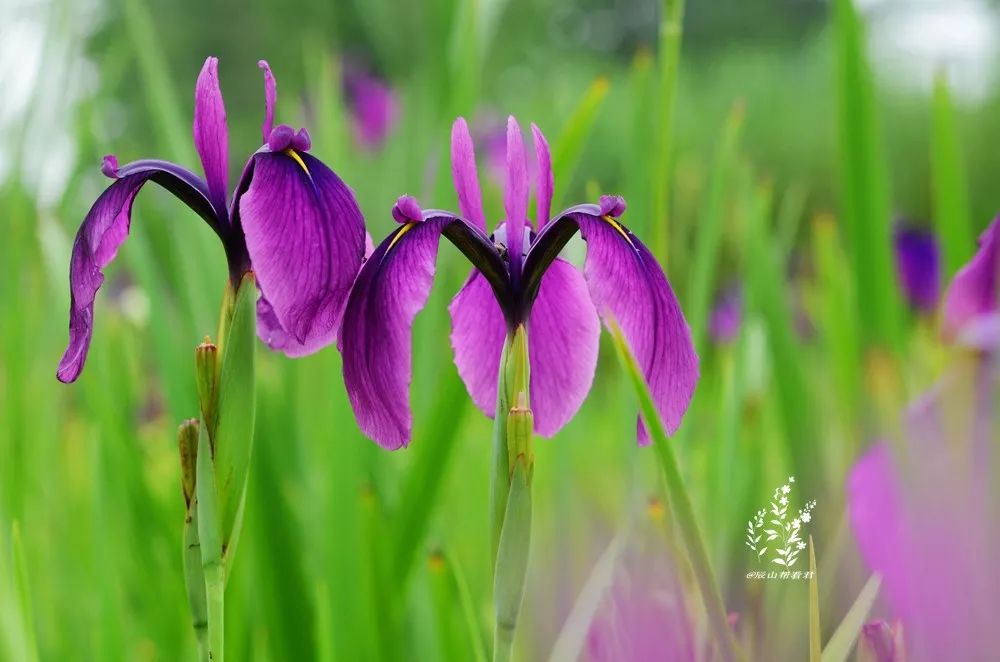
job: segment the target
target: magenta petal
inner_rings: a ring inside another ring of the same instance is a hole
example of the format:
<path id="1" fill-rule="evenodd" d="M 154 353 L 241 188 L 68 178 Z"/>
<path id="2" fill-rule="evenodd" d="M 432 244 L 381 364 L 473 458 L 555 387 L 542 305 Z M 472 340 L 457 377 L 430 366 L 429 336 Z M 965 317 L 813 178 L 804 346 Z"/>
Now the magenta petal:
<path id="1" fill-rule="evenodd" d="M 511 265 L 516 265 L 515 272 L 520 268 L 523 247 L 516 238 L 523 236 L 523 230 L 527 219 L 528 193 L 528 179 L 524 146 L 519 125 L 513 117 L 509 117 L 507 125 L 507 177 L 504 193 L 504 209 L 507 216 L 508 236 L 512 238 L 508 243 L 509 258 Z"/>
<path id="2" fill-rule="evenodd" d="M 612 218 L 578 213 L 572 215 L 588 245 L 584 271 L 594 303 L 602 318 L 615 318 L 643 372 L 668 432 L 673 433 L 680 424 L 692 396 L 699 375 L 697 358 L 687 322 L 662 268 L 645 245 L 621 224 Z M 640 444 L 649 443 L 645 427 L 640 420 L 638 435 Z"/>
<path id="3" fill-rule="evenodd" d="M 1000 222 L 999 217 L 981 234 L 979 241 L 980 247 L 975 256 L 957 272 L 945 296 L 943 311 L 943 323 L 945 332 L 951 335 L 960 335 L 963 329 L 998 310 L 998 298 L 997 282 L 1000 265 L 1000 244 L 998 244 L 998 229 Z"/>
<path id="4" fill-rule="evenodd" d="M 250 185 L 239 201 L 240 220 L 257 282 L 267 302 L 259 320 L 262 339 L 274 348 L 293 356 L 308 354 L 333 341 L 341 312 L 362 261 L 365 247 L 365 233 L 362 215 L 349 188 L 322 162 L 306 153 L 261 153 L 255 155 Z M 288 336 L 279 336 L 272 327 L 276 321 Z"/>
<path id="5" fill-rule="evenodd" d="M 212 202 L 220 216 L 224 216 L 227 208 L 228 180 L 228 139 L 225 107 L 219 84 L 217 57 L 208 57 L 205 62 L 197 81 L 196 87 L 193 131 L 195 146 L 201 160 Z"/>
<path id="6" fill-rule="evenodd" d="M 419 222 L 413 222 L 399 226 L 376 249 L 359 273 L 344 312 L 339 342 L 343 358 L 343 377 L 361 431 L 384 447 L 393 450 L 406 446 L 411 439 L 412 415 L 409 404 L 409 387 L 412 377 L 411 329 L 414 318 L 425 304 L 432 286 L 440 235 L 453 218 L 437 217 Z"/>
<path id="7" fill-rule="evenodd" d="M 70 339 L 57 371 L 57 378 L 66 384 L 76 380 L 84 366 L 92 337 L 93 307 L 95 297 L 104 280 L 103 268 L 115 258 L 119 247 L 127 237 L 129 231 L 131 208 L 135 196 L 148 179 L 148 175 L 134 175 L 117 180 L 101 195 L 91 209 L 78 232 L 73 247 L 70 268 L 71 301 L 70 310 Z"/>
<path id="8" fill-rule="evenodd" d="M 487 228 L 484 216 L 475 158 L 473 143 L 465 118 L 460 117 L 453 123 L 451 138 L 451 155 L 453 182 L 457 193 L 459 209 L 463 216 L 481 230 L 486 232 Z"/>
<path id="9" fill-rule="evenodd" d="M 507 332 L 507 326 L 499 304 L 487 280 L 478 270 L 474 270 L 465 284 L 449 305 L 452 322 L 451 342 L 454 350 L 457 369 L 473 401 L 482 412 L 491 418 L 495 416 L 500 359 Z"/>
<path id="10" fill-rule="evenodd" d="M 554 177 L 552 167 L 551 156 L 548 144 L 540 129 L 532 122 L 531 127 L 536 155 L 537 167 L 536 216 L 536 223 L 539 230 L 548 222 L 551 211 L 551 205 L 554 189 Z"/>
<path id="11" fill-rule="evenodd" d="M 584 275 L 570 262 L 558 258 L 551 263 L 542 278 L 538 295 L 532 307 L 528 320 L 528 334 L 531 371 L 530 382 L 530 394 L 536 433 L 548 437 L 554 435 L 574 416 L 590 390 L 597 363 L 600 331 L 600 322 L 590 297 Z"/>
<path id="12" fill-rule="evenodd" d="M 265 90 L 265 117 L 262 127 L 262 138 L 263 142 L 267 142 L 272 130 L 274 119 L 274 113 L 276 102 L 276 82 L 267 60 L 259 60 L 258 67 L 264 72 Z"/>

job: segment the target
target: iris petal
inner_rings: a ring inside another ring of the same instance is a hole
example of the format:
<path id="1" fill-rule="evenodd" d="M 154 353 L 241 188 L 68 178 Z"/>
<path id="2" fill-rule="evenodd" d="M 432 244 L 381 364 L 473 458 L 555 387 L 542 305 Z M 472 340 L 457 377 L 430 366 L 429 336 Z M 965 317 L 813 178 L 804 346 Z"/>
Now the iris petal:
<path id="1" fill-rule="evenodd" d="M 579 229 L 588 246 L 584 272 L 593 302 L 602 318 L 616 320 L 642 369 L 665 425 L 671 434 L 678 427 L 690 401 L 698 376 L 698 361 L 691 339 L 689 329 L 678 302 L 661 267 L 646 246 L 622 224 L 612 217 L 601 215 L 597 205 L 582 205 L 566 211 L 539 233 L 524 263 L 524 285 L 529 295 L 537 292 L 543 274 L 568 240 Z M 645 427 L 640 420 L 638 431 L 639 444 L 649 443 Z"/>
<path id="2" fill-rule="evenodd" d="M 368 436 L 387 449 L 397 449 L 408 445 L 411 436 L 412 416 L 409 405 L 409 386 L 412 376 L 411 330 L 414 318 L 426 303 L 432 285 L 440 235 L 444 234 L 485 272 L 491 285 L 504 265 L 489 240 L 478 228 L 453 215 L 437 211 L 424 211 L 423 221 L 412 221 L 399 226 L 379 245 L 359 273 L 344 312 L 339 342 L 343 357 L 344 380 L 360 428 Z"/>
<path id="3" fill-rule="evenodd" d="M 217 57 L 208 57 L 205 62 L 196 84 L 194 122 L 193 126 L 194 142 L 202 163 L 212 202 L 219 215 L 224 217 L 227 206 L 228 182 L 228 139 L 225 107 L 219 84 Z"/>
<path id="4" fill-rule="evenodd" d="M 460 212 L 482 231 L 486 233 L 487 229 L 483 211 L 474 151 L 473 142 L 466 121 L 460 117 L 453 123 L 451 138 L 451 155 L 453 182 L 457 193 Z"/>
<path id="5" fill-rule="evenodd" d="M 943 307 L 943 324 L 945 332 L 981 349 L 993 349 L 1000 341 L 1000 334 L 995 333 L 998 308 L 998 269 L 1000 265 L 1000 217 L 983 232 L 979 239 L 979 249 L 975 256 L 957 272 L 945 296 Z"/>
<path id="6" fill-rule="evenodd" d="M 65 383 L 76 381 L 84 366 L 92 337 L 94 299 L 104 280 L 103 270 L 116 256 L 119 248 L 128 236 L 134 198 L 145 183 L 152 180 L 174 193 L 207 221 L 219 233 L 219 219 L 215 217 L 207 187 L 196 175 L 178 165 L 149 160 L 136 162 L 110 171 L 118 179 L 101 194 L 88 213 L 77 233 L 73 246 L 70 267 L 70 289 L 71 293 L 69 343 L 60 361 L 56 377 Z"/>
<path id="7" fill-rule="evenodd" d="M 537 165 L 536 216 L 536 223 L 539 230 L 548 222 L 551 211 L 551 205 L 554 189 L 554 178 L 550 151 L 547 141 L 539 128 L 533 122 L 531 126 L 536 156 Z"/>
<path id="8" fill-rule="evenodd" d="M 289 151 L 285 153 L 260 152 L 255 156 L 249 187 L 239 200 L 239 219 L 258 284 L 266 300 L 259 310 L 260 336 L 270 346 L 294 357 L 316 351 L 334 340 L 341 312 L 364 256 L 365 236 L 363 217 L 349 188 L 322 162 L 308 154 Z M 285 333 L 281 336 L 274 327 L 274 321 Z"/>

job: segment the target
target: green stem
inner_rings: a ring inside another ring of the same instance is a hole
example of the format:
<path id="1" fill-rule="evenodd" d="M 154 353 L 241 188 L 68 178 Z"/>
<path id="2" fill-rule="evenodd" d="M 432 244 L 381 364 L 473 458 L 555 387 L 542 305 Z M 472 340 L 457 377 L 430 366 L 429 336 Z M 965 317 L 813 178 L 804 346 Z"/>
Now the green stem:
<path id="1" fill-rule="evenodd" d="M 208 659 L 212 662 L 222 662 L 224 658 L 224 605 L 225 573 L 221 562 L 204 567 L 208 622 Z"/>
<path id="2" fill-rule="evenodd" d="M 533 417 L 529 404 L 528 390 L 529 378 L 527 337 L 524 327 L 518 327 L 508 338 L 503 351 L 498 388 L 498 406 L 495 419 L 492 488 L 491 498 L 492 542 L 494 553 L 494 601 L 496 614 L 493 656 L 494 662 L 506 662 L 511 659 L 518 619 L 523 599 L 530 546 L 532 510 L 531 495 L 531 480 L 533 468 Z"/>
<path id="3" fill-rule="evenodd" d="M 191 504 L 185 523 L 183 540 L 184 548 L 184 561 L 185 579 L 193 626 L 197 640 L 200 654 L 199 658 L 204 662 L 209 660 L 208 647 L 208 621 L 206 587 L 202 566 L 200 542 L 198 537 L 197 502 Z"/>

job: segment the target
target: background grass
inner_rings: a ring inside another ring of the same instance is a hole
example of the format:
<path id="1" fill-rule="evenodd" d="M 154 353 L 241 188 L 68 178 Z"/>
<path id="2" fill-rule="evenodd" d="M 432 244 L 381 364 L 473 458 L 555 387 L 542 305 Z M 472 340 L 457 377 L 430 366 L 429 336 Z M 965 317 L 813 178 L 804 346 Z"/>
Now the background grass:
<path id="1" fill-rule="evenodd" d="M 258 144 L 264 100 L 257 59 L 268 58 L 279 81 L 279 121 L 309 127 L 315 152 L 353 186 L 376 241 L 392 228 L 391 205 L 399 194 L 413 193 L 427 206 L 456 208 L 446 160 L 450 122 L 461 113 L 481 127 L 510 113 L 545 130 L 555 154 L 557 200 L 566 205 L 616 191 L 630 202 L 624 221 L 655 247 L 689 316 L 702 358 L 702 380 L 674 446 L 729 610 L 741 614 L 743 633 L 763 659 L 805 656 L 809 638 L 807 583 L 747 583 L 752 560 L 742 544 L 744 523 L 790 473 L 818 506 L 812 533 L 820 566 L 824 641 L 866 583 L 844 520 L 844 475 L 854 458 L 873 440 L 892 431 L 899 407 L 935 381 L 946 355 L 931 322 L 906 312 L 891 269 L 889 231 L 897 214 L 940 228 L 950 272 L 974 253 L 973 237 L 995 213 L 999 95 L 959 100 L 940 76 L 932 95 L 884 79 L 870 63 L 862 20 L 848 1 L 695 3 L 593 0 L 568 6 L 545 0 L 210 2 L 15 0 L 4 26 L 10 94 L 0 112 L 0 636 L 0 659 L 191 659 L 196 652 L 184 592 L 181 547 L 183 512 L 175 429 L 197 411 L 193 347 L 215 328 L 225 277 L 224 255 L 208 228 L 172 197 L 150 187 L 137 200 L 131 234 L 98 299 L 96 331 L 85 374 L 70 388 L 55 382 L 55 367 L 66 340 L 69 249 L 77 226 L 104 185 L 99 158 L 112 151 L 123 161 L 157 156 L 195 167 L 190 131 L 194 80 L 206 55 L 218 55 L 229 120 L 233 174 Z M 490 589 L 487 504 L 490 422 L 470 402 L 452 365 L 446 305 L 468 272 L 458 252 L 443 248 L 434 292 L 414 331 L 414 442 L 408 451 L 384 453 L 357 431 L 341 382 L 339 354 L 332 348 L 298 361 L 259 351 L 257 432 L 244 529 L 227 599 L 227 648 L 232 659 L 472 659 L 488 648 Z M 519 650 L 524 659 L 546 658 L 607 542 L 643 518 L 661 492 L 653 450 L 634 446 L 635 396 L 605 336 L 593 390 L 577 416 L 555 439 L 537 443 L 534 541 Z M 362 62 L 393 85 L 401 112 L 385 145 L 370 151 L 356 145 L 338 74 L 345 57 Z M 746 309 L 740 336 L 723 346 L 710 342 L 706 324 L 717 289 L 742 282 Z M 678 35 L 662 27 L 682 15 L 685 32 L 675 76 L 670 51 Z M 494 182 L 483 191 L 489 218 L 500 218 L 500 192 Z"/>

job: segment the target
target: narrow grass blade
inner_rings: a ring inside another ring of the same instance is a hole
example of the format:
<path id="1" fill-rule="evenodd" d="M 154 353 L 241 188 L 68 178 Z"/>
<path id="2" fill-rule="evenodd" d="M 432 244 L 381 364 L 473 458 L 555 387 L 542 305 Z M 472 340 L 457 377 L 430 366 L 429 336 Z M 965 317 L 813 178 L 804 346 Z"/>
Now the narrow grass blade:
<path id="1" fill-rule="evenodd" d="M 975 249 L 965 175 L 956 128 L 953 105 L 946 76 L 942 70 L 935 79 L 933 95 L 933 117 L 931 137 L 931 166 L 935 223 L 942 246 L 946 277 L 952 276 L 968 259 Z"/>
<path id="2" fill-rule="evenodd" d="M 809 586 L 809 662 L 821 662 L 821 626 L 817 567 L 813 540 L 810 534 L 809 539 L 809 569 L 810 573 Z"/>
<path id="3" fill-rule="evenodd" d="M 714 166 L 704 207 L 700 215 L 690 287 L 688 315 L 696 348 L 700 354 L 706 336 L 708 313 L 712 299 L 724 222 L 726 200 L 731 191 L 740 134 L 743 122 L 744 110 L 742 102 L 737 102 L 732 108 L 726 120 L 716 152 Z"/>
<path id="4" fill-rule="evenodd" d="M 626 342 L 620 328 L 614 320 L 610 320 L 610 326 L 621 362 L 632 382 L 639 399 L 640 410 L 654 447 L 667 488 L 670 504 L 689 555 L 708 615 L 710 627 L 722 658 L 729 661 L 743 659 L 743 654 L 738 648 L 728 621 L 727 613 L 719 586 L 716 582 L 688 493 L 683 481 L 677 459 L 650 392 L 637 362 Z"/>
<path id="5" fill-rule="evenodd" d="M 664 0 L 661 4 L 661 20 L 659 28 L 659 76 L 657 88 L 657 103 L 653 106 L 656 116 L 653 126 L 657 127 L 656 155 L 651 174 L 652 208 L 654 228 L 653 241 L 653 251 L 662 260 L 668 255 L 670 172 L 670 162 L 673 133 L 673 121 L 683 27 L 685 0 Z"/>
<path id="6" fill-rule="evenodd" d="M 865 36 L 862 23 L 852 0 L 836 0 L 834 4 L 836 52 L 842 212 L 848 236 L 859 307 L 859 318 L 867 345 L 876 344 L 895 349 L 899 344 L 903 311 L 893 269 L 891 238 L 891 209 L 887 166 L 877 112 L 874 84 L 865 51 Z"/>
<path id="7" fill-rule="evenodd" d="M 16 521 L 12 524 L 11 537 L 14 576 L 24 639 L 24 653 L 27 657 L 28 662 L 39 660 L 32 605 L 30 584 L 20 527 Z"/>
<path id="8" fill-rule="evenodd" d="M 555 181 L 564 183 L 554 191 L 553 210 L 560 209 L 561 191 L 567 190 L 575 170 L 583 154 L 585 145 L 591 133 L 599 112 L 608 93 L 610 84 L 607 78 L 599 77 L 591 84 L 567 121 L 554 146 L 552 161 Z"/>
<path id="9" fill-rule="evenodd" d="M 785 450 L 794 465 L 794 473 L 805 485 L 817 485 L 818 471 L 815 460 L 815 449 L 808 445 L 816 438 L 813 432 L 815 418 L 800 354 L 800 344 L 796 337 L 794 316 L 790 305 L 784 264 L 776 254 L 776 247 L 769 241 L 768 228 L 771 206 L 771 190 L 764 186 L 746 193 L 747 216 L 744 237 L 747 283 L 749 296 L 748 307 L 759 312 L 763 319 L 771 362 L 775 375 L 774 382 L 784 433 L 778 437 L 786 443 Z"/>
<path id="10" fill-rule="evenodd" d="M 476 662 L 486 662 L 487 658 L 486 646 L 476 611 L 476 607 L 467 580 L 460 564 L 454 554 L 445 552 L 445 559 L 446 567 L 451 571 L 460 605 L 467 629 L 470 642 Z"/>
<path id="11" fill-rule="evenodd" d="M 876 599 L 880 588 L 881 580 L 879 575 L 873 574 L 868 580 L 840 624 L 836 629 L 822 652 L 822 662 L 844 662 L 847 658 L 855 644 L 862 626 L 865 622 Z"/>

